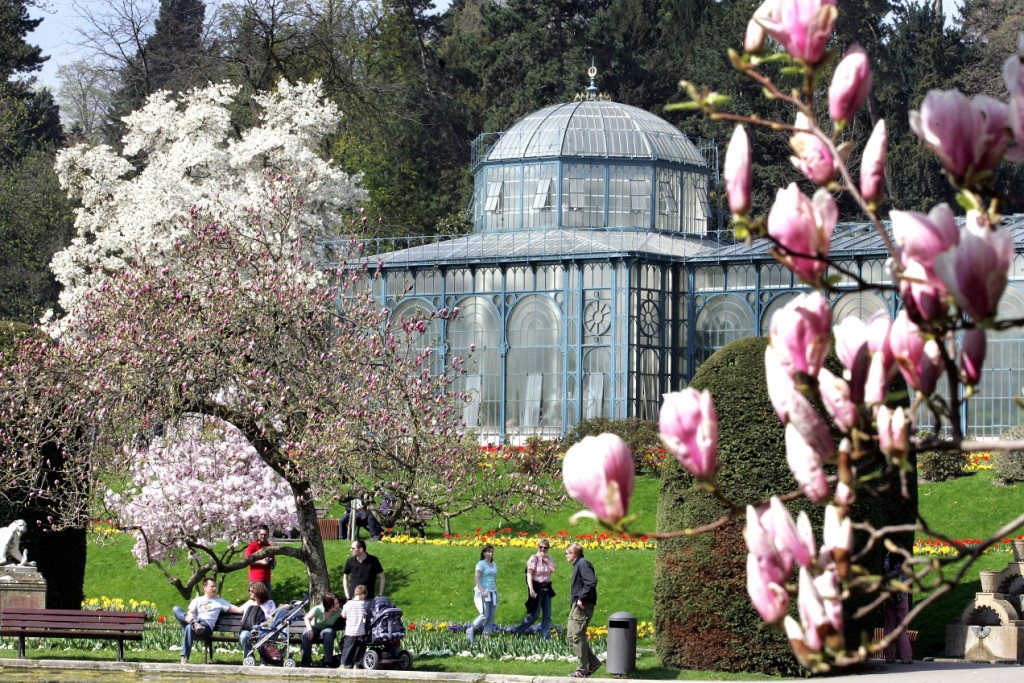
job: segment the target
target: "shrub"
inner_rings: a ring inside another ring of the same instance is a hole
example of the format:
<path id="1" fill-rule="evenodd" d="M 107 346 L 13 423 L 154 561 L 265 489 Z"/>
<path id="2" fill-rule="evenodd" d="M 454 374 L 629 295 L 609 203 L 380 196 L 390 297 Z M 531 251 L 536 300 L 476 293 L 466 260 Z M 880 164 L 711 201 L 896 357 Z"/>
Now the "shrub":
<path id="1" fill-rule="evenodd" d="M 957 450 L 931 450 L 918 453 L 918 471 L 923 480 L 931 482 L 940 482 L 964 475 L 963 469 L 967 462 L 965 455 Z M 918 433 L 918 441 L 931 437 L 931 432 L 923 431 Z"/>
<path id="2" fill-rule="evenodd" d="M 803 674 L 781 632 L 765 628 L 746 594 L 746 548 L 742 533 L 744 519 L 735 519 L 709 534 L 659 541 L 654 596 L 655 646 L 663 664 L 671 667 L 793 676 Z M 768 398 L 764 367 L 765 338 L 749 338 L 730 343 L 702 364 L 690 383 L 694 389 L 711 391 L 719 421 L 719 486 L 730 500 L 751 502 L 794 490 L 795 484 L 786 462 L 784 430 Z M 714 521 L 728 510 L 707 493 L 694 488 L 692 477 L 671 457 L 663 465 L 657 527 L 662 532 L 697 527 Z M 895 495 L 860 500 L 850 509 L 853 520 L 869 522 L 874 528 L 913 522 L 915 504 L 908 505 Z M 849 647 L 858 647 L 863 633 L 875 627 L 875 614 L 869 610 L 859 621 L 851 616 L 870 600 L 858 594 L 846 601 L 845 636 Z M 786 505 L 794 515 L 806 509 L 818 540 L 822 537 L 823 509 L 802 498 Z M 865 567 L 880 569 L 884 545 L 877 543 L 859 560 Z M 869 476 L 879 465 L 878 461 L 858 463 L 859 474 Z M 906 484 L 911 499 L 916 502 L 916 477 L 910 475 Z M 837 375 L 842 372 L 836 357 L 831 354 L 825 364 Z M 911 547 L 912 532 L 892 539 L 903 547 Z M 864 548 L 868 535 L 857 531 L 854 542 L 858 551 Z M 897 382 L 892 388 L 894 395 L 906 395 L 906 386 Z"/>
<path id="3" fill-rule="evenodd" d="M 997 451 L 992 454 L 992 465 L 997 477 L 997 483 L 1008 484 L 1024 481 L 1024 450 L 1015 450 L 1013 451 Z M 1017 425 L 1005 431 L 1000 437 L 1004 440 L 1024 440 L 1024 425 Z"/>
<path id="4" fill-rule="evenodd" d="M 580 422 L 567 433 L 564 443 L 566 450 L 587 436 L 594 436 L 604 433 L 614 433 L 621 437 L 631 449 L 636 473 L 650 472 L 657 473 L 666 455 L 658 434 L 658 426 L 656 422 L 635 417 L 617 420 L 600 417 L 587 419 Z"/>

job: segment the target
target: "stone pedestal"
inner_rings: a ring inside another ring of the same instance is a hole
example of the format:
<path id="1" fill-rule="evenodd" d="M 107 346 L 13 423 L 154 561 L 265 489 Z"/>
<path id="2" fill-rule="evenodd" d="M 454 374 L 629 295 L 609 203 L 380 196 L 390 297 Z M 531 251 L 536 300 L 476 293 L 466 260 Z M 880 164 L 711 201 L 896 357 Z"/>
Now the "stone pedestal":
<path id="1" fill-rule="evenodd" d="M 987 662 L 1011 662 L 1024 663 L 1024 616 L 1021 612 L 1021 602 L 1024 595 L 1024 562 L 1015 561 L 1008 564 L 1007 568 L 999 572 L 980 571 L 981 590 L 963 611 L 960 618 L 946 629 L 946 656 L 962 658 L 968 661 Z"/>
<path id="2" fill-rule="evenodd" d="M 42 609 L 46 607 L 46 581 L 36 567 L 4 566 L 0 568 L 0 614 L 7 607 L 37 608 Z"/>

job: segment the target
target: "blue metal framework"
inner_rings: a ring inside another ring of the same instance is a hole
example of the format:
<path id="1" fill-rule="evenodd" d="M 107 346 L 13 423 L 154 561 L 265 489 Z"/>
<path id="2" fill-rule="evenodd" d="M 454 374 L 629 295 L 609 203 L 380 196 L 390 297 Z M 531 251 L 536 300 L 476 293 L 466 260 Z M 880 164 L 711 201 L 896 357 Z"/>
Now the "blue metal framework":
<path id="1" fill-rule="evenodd" d="M 504 134 L 484 138 L 491 146 L 475 145 L 474 234 L 457 238 L 407 238 L 368 246 L 383 265 L 382 300 L 398 314 L 417 308 L 427 311 L 460 307 L 461 313 L 453 322 L 438 320 L 422 339 L 436 348 L 438 359 L 471 356 L 471 366 L 460 387 L 478 398 L 464 412 L 464 420 L 487 440 L 561 434 L 582 419 L 599 416 L 656 418 L 663 393 L 685 386 L 698 366 L 715 351 L 735 339 L 766 334 L 772 314 L 803 290 L 801 283 L 771 257 L 767 241 L 747 246 L 719 241 L 707 192 L 717 159 L 710 160 L 678 130 L 650 113 L 612 102 L 592 100 L 549 107 L 531 115 Z M 974 436 L 993 436 L 1021 420 L 1012 400 L 1024 385 L 1024 332 L 1014 329 L 991 334 L 981 394 L 962 404 L 965 422 Z M 871 225 L 851 224 L 838 227 L 830 250 L 834 261 L 866 282 L 890 283 L 884 243 Z M 849 277 L 831 297 L 835 323 L 851 315 L 865 319 L 880 309 L 893 316 L 901 305 L 895 293 L 862 292 Z M 1000 317 L 1024 319 L 1024 216 L 1015 216 L 1002 227 L 1014 232 L 1017 252 Z"/>

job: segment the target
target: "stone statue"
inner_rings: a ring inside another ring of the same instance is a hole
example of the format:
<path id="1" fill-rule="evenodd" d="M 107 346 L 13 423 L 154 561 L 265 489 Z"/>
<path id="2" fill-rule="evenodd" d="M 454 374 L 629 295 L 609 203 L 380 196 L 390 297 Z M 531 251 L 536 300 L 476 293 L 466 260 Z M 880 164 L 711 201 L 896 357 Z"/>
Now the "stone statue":
<path id="1" fill-rule="evenodd" d="M 35 562 L 29 562 L 27 555 L 27 550 L 22 551 L 20 547 L 21 535 L 27 531 L 27 523 L 23 520 L 16 520 L 0 530 L 0 566 L 17 561 L 22 567 L 35 566 Z"/>

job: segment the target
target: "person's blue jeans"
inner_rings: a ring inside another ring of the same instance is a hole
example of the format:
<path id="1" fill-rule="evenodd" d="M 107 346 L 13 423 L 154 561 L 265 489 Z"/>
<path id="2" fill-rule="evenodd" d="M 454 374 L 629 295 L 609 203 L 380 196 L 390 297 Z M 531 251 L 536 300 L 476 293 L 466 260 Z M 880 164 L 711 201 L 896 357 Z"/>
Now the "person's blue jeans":
<path id="1" fill-rule="evenodd" d="M 520 624 L 515 627 L 514 631 L 521 634 L 526 633 L 539 617 L 543 614 L 540 635 L 546 639 L 551 639 L 551 609 L 552 601 L 550 592 L 545 590 L 537 593 L 537 605 L 532 613 L 526 615 Z"/>
<path id="2" fill-rule="evenodd" d="M 181 655 L 187 659 L 190 655 L 194 640 L 194 630 L 191 623 L 186 622 L 186 611 L 179 606 L 172 607 L 172 613 L 182 626 L 183 630 L 183 639 L 181 651 Z"/>
<path id="3" fill-rule="evenodd" d="M 301 646 L 302 652 L 300 665 L 307 668 L 312 666 L 312 645 L 322 640 L 324 653 L 324 661 L 327 666 L 331 666 L 335 665 L 333 653 L 333 647 L 335 639 L 335 631 L 331 628 L 318 629 L 317 628 L 308 629 L 303 633 Z"/>
<path id="4" fill-rule="evenodd" d="M 239 640 L 243 654 L 243 657 L 248 657 L 251 653 L 251 649 L 252 631 L 248 630 L 240 630 Z"/>
<path id="5" fill-rule="evenodd" d="M 480 634 L 490 632 L 494 630 L 494 622 L 496 610 L 496 594 L 494 595 L 489 595 L 489 599 L 482 601 L 483 610 L 471 625 L 475 633 Z M 494 590 L 490 593 L 496 593 Z"/>

